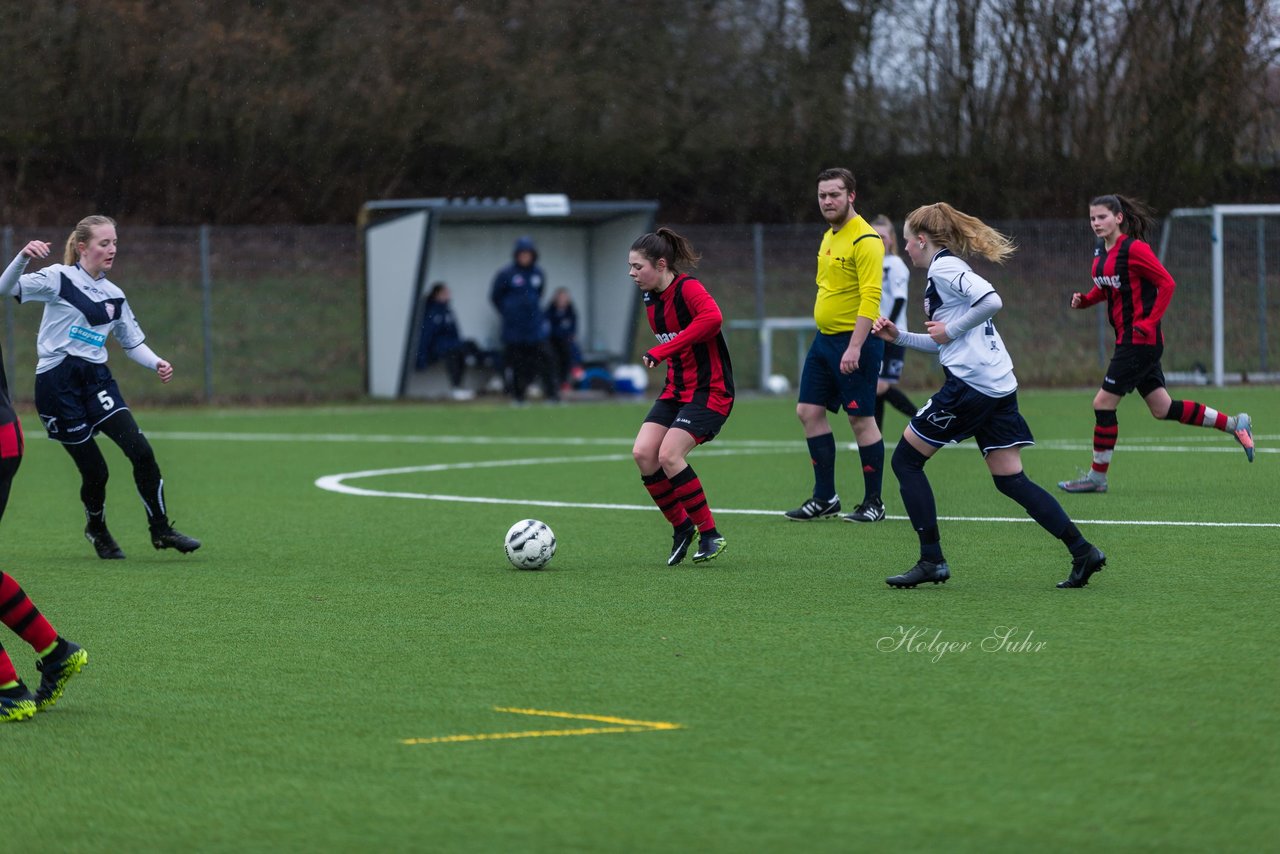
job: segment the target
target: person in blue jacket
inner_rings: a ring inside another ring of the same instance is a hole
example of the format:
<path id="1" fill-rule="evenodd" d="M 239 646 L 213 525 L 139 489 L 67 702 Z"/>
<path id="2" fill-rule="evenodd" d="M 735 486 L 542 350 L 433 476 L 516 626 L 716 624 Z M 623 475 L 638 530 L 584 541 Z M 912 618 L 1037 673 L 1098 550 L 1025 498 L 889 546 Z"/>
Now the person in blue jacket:
<path id="1" fill-rule="evenodd" d="M 474 341 L 462 339 L 450 304 L 451 292 L 444 282 L 435 282 L 429 291 L 423 313 L 415 363 L 416 370 L 422 371 L 438 361 L 443 361 L 451 384 L 453 399 L 458 400 L 468 400 L 474 398 L 474 392 L 462 386 L 468 359 L 478 360 L 480 353 Z"/>
<path id="2" fill-rule="evenodd" d="M 549 344 L 555 359 L 555 377 L 562 392 L 567 390 L 575 367 L 581 363 L 581 357 L 577 342 L 577 316 L 570 292 L 567 288 L 561 287 L 556 290 L 545 312 L 550 332 Z"/>
<path id="3" fill-rule="evenodd" d="M 505 367 L 509 381 L 509 389 L 517 405 L 523 405 L 527 388 L 535 375 L 540 376 L 548 401 L 559 401 L 559 393 L 552 372 L 552 359 L 548 344 L 549 327 L 541 307 L 542 296 L 545 286 L 545 275 L 537 264 L 538 250 L 530 237 L 521 237 L 515 243 L 512 263 L 498 271 L 493 282 L 490 298 L 501 317 Z"/>

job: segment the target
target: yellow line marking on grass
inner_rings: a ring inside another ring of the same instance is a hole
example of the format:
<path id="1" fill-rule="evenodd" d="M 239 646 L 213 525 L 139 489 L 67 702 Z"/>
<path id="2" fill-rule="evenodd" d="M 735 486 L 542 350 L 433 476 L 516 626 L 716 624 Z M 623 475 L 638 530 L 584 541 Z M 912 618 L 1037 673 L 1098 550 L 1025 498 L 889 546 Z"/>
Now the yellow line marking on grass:
<path id="1" fill-rule="evenodd" d="M 536 730 L 470 734 L 459 734 L 427 738 L 402 739 L 404 745 L 422 745 L 525 738 L 574 736 L 636 732 L 646 732 L 683 729 L 682 724 L 659 721 L 643 721 L 609 716 L 509 707 L 494 707 L 494 711 L 515 714 L 592 721 L 615 725 L 604 727 L 591 727 L 572 729 Z"/>

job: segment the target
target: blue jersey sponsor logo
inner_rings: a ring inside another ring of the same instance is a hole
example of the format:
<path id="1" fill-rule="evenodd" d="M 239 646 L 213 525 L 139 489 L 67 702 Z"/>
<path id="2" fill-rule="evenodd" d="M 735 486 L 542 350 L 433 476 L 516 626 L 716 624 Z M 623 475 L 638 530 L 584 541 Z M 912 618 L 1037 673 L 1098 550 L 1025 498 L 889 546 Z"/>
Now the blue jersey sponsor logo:
<path id="1" fill-rule="evenodd" d="M 106 339 L 106 335 L 78 326 L 72 325 L 69 331 L 69 337 L 91 345 L 101 347 L 105 345 Z"/>

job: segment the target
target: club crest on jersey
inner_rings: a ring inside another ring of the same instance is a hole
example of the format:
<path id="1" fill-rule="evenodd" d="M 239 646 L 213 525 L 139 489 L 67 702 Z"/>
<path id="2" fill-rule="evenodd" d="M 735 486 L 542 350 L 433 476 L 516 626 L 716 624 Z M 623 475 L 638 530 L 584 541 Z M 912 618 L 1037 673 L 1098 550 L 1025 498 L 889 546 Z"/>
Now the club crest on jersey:
<path id="1" fill-rule="evenodd" d="M 73 339 L 95 346 L 101 347 L 105 345 L 106 339 L 106 335 L 78 326 L 72 325 L 67 335 Z"/>
<path id="2" fill-rule="evenodd" d="M 116 307 L 113 303 L 107 302 L 104 306 L 105 311 L 109 320 L 115 320 L 115 315 Z"/>

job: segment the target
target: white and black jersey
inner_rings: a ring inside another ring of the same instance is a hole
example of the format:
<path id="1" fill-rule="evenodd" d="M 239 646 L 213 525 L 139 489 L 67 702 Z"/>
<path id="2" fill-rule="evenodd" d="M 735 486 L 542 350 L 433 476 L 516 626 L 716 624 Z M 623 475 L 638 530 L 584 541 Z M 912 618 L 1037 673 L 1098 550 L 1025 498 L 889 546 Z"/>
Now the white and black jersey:
<path id="1" fill-rule="evenodd" d="M 19 302 L 44 302 L 45 306 L 37 338 L 37 375 L 58 366 L 68 355 L 101 365 L 107 361 L 106 339 L 113 334 L 126 351 L 139 347 L 146 339 L 122 291 L 103 275 L 93 279 L 78 265 L 53 264 L 39 271 L 21 275 L 16 292 Z"/>
<path id="2" fill-rule="evenodd" d="M 948 371 L 971 387 L 991 397 L 1003 397 L 1018 389 L 1012 361 L 993 322 L 988 320 L 938 348 L 940 362 Z M 960 318 L 996 290 L 989 282 L 974 272 L 968 263 L 945 249 L 936 254 L 929 265 L 923 306 L 926 319 L 946 323 Z"/>
<path id="3" fill-rule="evenodd" d="M 892 320 L 900 331 L 908 331 L 905 305 L 908 298 L 909 270 L 904 261 L 896 254 L 886 253 L 884 261 L 880 309 L 880 315 Z M 893 313 L 895 303 L 899 299 L 903 300 L 904 309 L 900 313 L 896 318 Z"/>

